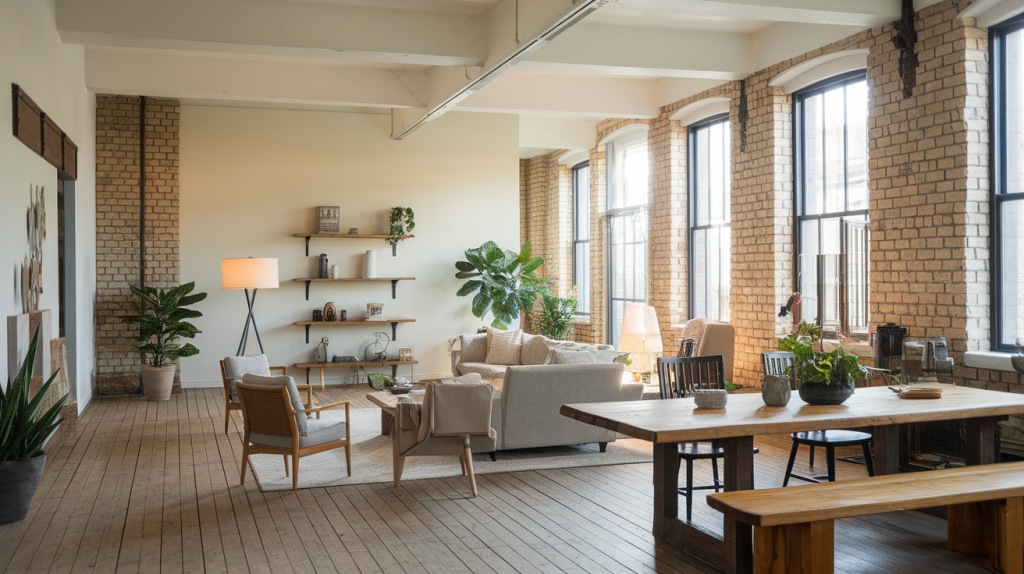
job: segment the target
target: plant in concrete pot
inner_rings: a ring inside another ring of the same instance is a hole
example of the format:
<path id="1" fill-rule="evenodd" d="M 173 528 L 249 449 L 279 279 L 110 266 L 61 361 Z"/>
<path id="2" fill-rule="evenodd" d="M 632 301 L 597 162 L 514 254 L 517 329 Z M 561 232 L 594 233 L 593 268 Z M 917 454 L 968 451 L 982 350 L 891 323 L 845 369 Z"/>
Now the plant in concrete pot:
<path id="1" fill-rule="evenodd" d="M 140 288 L 129 286 L 133 295 L 132 302 L 138 315 L 123 317 L 122 322 L 139 324 L 139 334 L 136 343 L 143 357 L 141 372 L 143 388 L 149 400 L 167 400 L 171 393 L 176 367 L 173 363 L 179 358 L 193 356 L 200 352 L 192 343 L 178 344 L 180 338 L 194 338 L 200 331 L 185 319 L 201 317 L 202 312 L 186 308 L 207 298 L 207 293 L 190 294 L 195 286 L 193 281 L 168 290 L 149 287 Z"/>
<path id="2" fill-rule="evenodd" d="M 456 262 L 457 279 L 469 279 L 457 292 L 457 296 L 467 296 L 478 291 L 472 302 L 472 313 L 482 319 L 489 311 L 493 316 L 492 327 L 504 329 L 523 312 L 532 308 L 541 288 L 547 281 L 536 276 L 535 272 L 545 262 L 539 257 L 531 257 L 532 243 L 526 242 L 518 252 L 500 249 L 495 243 L 488 241 L 478 248 L 465 250 L 466 261 Z"/>
<path id="3" fill-rule="evenodd" d="M 57 417 L 68 399 L 67 393 L 44 413 L 38 414 L 39 406 L 57 373 L 53 374 L 34 395 L 30 397 L 32 374 L 39 334 L 38 328 L 23 363 L 13 381 L 8 381 L 6 391 L 0 387 L 0 525 L 22 520 L 26 517 L 43 471 L 46 455 L 41 449 L 45 441 L 61 422 Z"/>
<path id="4" fill-rule="evenodd" d="M 853 394 L 856 380 L 864 378 L 865 370 L 857 356 L 845 353 L 841 347 L 828 353 L 815 351 L 813 346 L 820 336 L 820 329 L 801 321 L 796 332 L 780 340 L 778 349 L 794 353 L 794 366 L 796 377 L 800 384 L 798 392 L 801 399 L 810 404 L 823 404 L 830 405 L 841 404 Z"/>

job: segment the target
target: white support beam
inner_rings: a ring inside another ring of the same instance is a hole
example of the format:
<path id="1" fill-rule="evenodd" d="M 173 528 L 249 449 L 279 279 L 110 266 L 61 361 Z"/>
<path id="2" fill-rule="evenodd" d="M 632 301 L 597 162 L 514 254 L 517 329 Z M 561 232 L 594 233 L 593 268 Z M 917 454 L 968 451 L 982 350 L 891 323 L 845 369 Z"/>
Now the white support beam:
<path id="1" fill-rule="evenodd" d="M 450 66 L 481 66 L 487 56 L 482 17 L 349 7 L 334 5 L 262 0 L 62 0 L 57 5 L 57 27 L 63 42 L 96 46 L 212 51 L 359 60 L 392 63 Z"/>
<path id="2" fill-rule="evenodd" d="M 551 149 L 578 149 L 587 150 L 596 146 L 596 120 L 572 120 L 533 118 L 520 117 L 519 124 L 519 141 L 520 147 Z"/>
<path id="3" fill-rule="evenodd" d="M 428 91 L 430 95 L 425 112 L 417 118 L 407 110 L 396 111 L 392 116 L 392 137 L 397 140 L 402 139 L 426 123 L 440 116 L 500 76 L 523 59 L 566 30 L 608 0 L 501 0 L 484 15 L 488 42 L 487 57 L 478 76 L 465 69 L 466 82 L 452 92 L 450 86 L 461 81 L 450 70 L 428 76 Z"/>
<path id="4" fill-rule="evenodd" d="M 690 13 L 695 16 L 704 16 L 815 24 L 834 24 L 872 27 L 900 18 L 900 2 L 893 0 L 692 0 L 684 0 L 685 5 L 692 3 L 700 6 Z M 680 3 L 673 0 L 649 0 L 655 4 L 675 4 L 678 10 Z"/>
<path id="5" fill-rule="evenodd" d="M 851 36 L 867 28 L 867 26 L 862 26 L 807 24 L 786 22 L 780 22 L 760 30 L 752 35 L 752 43 L 753 65 L 755 70 L 760 70 L 802 54 Z"/>
<path id="6" fill-rule="evenodd" d="M 468 98 L 458 106 L 457 110 L 503 113 L 515 113 L 532 117 L 547 117 L 569 119 L 625 118 L 646 119 L 657 117 L 660 111 L 657 101 L 659 93 L 658 80 L 626 77 L 609 77 L 575 76 L 514 71 L 501 76 L 486 88 Z"/>
<path id="7" fill-rule="evenodd" d="M 750 35 L 735 33 L 646 28 L 592 24 L 578 24 L 516 66 L 520 70 L 551 72 L 697 78 L 726 80 L 739 79 L 755 70 L 751 61 Z"/>
<path id="8" fill-rule="evenodd" d="M 168 52 L 87 48 L 86 53 L 86 87 L 97 93 L 123 94 L 210 100 L 229 100 L 286 104 L 312 104 L 342 106 L 399 107 L 423 106 L 423 95 L 416 93 L 416 87 L 424 85 L 423 72 L 400 72 L 362 67 L 352 67 L 336 61 L 304 61 L 291 58 L 259 58 L 218 53 Z"/>

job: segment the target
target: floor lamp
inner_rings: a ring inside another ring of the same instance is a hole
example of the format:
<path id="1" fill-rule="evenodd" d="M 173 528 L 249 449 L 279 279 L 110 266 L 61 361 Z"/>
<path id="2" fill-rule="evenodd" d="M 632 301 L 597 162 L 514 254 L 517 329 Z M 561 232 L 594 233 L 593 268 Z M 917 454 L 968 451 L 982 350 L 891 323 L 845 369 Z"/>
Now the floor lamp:
<path id="1" fill-rule="evenodd" d="M 229 290 L 245 289 L 248 312 L 243 333 L 235 356 L 244 356 L 248 336 L 250 323 L 252 324 L 261 352 L 265 354 L 253 311 L 256 293 L 259 288 L 279 288 L 278 259 L 274 258 L 240 258 L 236 259 L 222 259 L 222 289 Z M 251 297 L 248 289 L 252 289 Z"/>
<path id="2" fill-rule="evenodd" d="M 634 379 L 649 385 L 651 373 L 654 369 L 652 355 L 660 355 L 662 351 L 662 340 L 655 307 L 634 302 L 627 302 L 624 311 L 620 336 L 619 350 L 631 353 L 637 353 L 639 360 L 633 368 Z"/>

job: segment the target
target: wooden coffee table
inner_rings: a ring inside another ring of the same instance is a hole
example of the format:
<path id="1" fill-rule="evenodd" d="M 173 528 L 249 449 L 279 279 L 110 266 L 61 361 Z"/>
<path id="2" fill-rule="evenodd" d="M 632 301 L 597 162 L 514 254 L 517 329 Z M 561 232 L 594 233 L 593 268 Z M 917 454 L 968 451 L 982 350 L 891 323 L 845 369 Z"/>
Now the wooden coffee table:
<path id="1" fill-rule="evenodd" d="M 425 385 L 414 385 L 413 389 L 407 394 L 403 394 L 395 395 L 388 391 L 377 391 L 366 394 L 366 398 L 373 403 L 381 407 L 382 412 L 381 417 L 381 436 L 389 436 L 392 423 L 396 410 L 398 401 L 400 397 L 408 397 L 417 402 L 422 402 L 424 397 Z"/>

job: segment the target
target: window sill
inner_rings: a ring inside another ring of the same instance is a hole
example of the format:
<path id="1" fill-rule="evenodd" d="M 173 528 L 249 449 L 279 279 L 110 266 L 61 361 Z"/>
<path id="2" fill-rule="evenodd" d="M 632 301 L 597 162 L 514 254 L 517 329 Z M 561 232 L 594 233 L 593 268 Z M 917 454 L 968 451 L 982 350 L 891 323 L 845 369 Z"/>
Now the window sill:
<path id="1" fill-rule="evenodd" d="M 591 324 L 591 320 L 589 316 L 576 316 L 572 318 L 571 323 L 573 325 L 577 325 L 586 326 Z"/>
<path id="2" fill-rule="evenodd" d="M 964 362 L 965 366 L 973 368 L 978 368 L 1010 372 L 1016 372 L 1012 365 L 1011 361 L 1012 353 L 993 351 L 976 351 L 964 353 Z"/>

